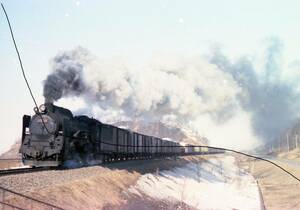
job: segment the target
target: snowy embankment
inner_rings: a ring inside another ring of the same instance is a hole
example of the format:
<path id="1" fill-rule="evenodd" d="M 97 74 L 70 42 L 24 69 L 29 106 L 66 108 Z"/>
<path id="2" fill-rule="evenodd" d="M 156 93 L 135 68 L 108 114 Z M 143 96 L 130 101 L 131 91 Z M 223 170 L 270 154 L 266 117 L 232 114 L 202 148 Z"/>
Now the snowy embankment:
<path id="1" fill-rule="evenodd" d="M 154 199 L 161 200 L 167 200 L 175 202 L 182 202 L 192 207 L 199 209 L 260 209 L 261 207 L 258 187 L 254 178 L 237 167 L 234 157 L 230 156 L 226 156 L 222 158 L 213 158 L 205 162 L 192 162 L 184 167 L 179 167 L 169 171 L 162 171 L 155 174 L 145 174 L 138 180 L 137 184 L 129 189 L 131 193 L 140 196 L 148 196 Z"/>

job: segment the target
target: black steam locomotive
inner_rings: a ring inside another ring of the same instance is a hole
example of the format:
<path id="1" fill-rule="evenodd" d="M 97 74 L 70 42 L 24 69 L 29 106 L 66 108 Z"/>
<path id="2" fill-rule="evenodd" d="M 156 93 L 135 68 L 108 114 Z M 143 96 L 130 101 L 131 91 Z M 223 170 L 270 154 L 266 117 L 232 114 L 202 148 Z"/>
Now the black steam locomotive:
<path id="1" fill-rule="evenodd" d="M 84 116 L 74 116 L 70 110 L 56 106 L 51 103 L 46 103 L 37 110 L 35 115 L 31 117 L 27 115 L 23 115 L 22 145 L 20 151 L 22 154 L 22 160 L 24 165 L 37 166 L 60 166 L 66 163 L 74 163 L 82 165 L 103 163 L 101 162 L 106 161 L 147 158 L 162 157 L 168 157 L 200 153 L 219 153 L 216 151 L 195 147 L 188 146 L 182 147 L 179 143 L 141 134 L 111 125 L 102 123 L 95 119 Z"/>

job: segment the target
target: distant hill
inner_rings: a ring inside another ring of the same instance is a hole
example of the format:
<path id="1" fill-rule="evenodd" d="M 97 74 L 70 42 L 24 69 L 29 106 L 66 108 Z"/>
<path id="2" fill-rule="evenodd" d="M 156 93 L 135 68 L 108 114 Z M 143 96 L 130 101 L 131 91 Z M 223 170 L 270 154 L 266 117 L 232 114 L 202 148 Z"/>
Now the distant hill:
<path id="1" fill-rule="evenodd" d="M 296 149 L 296 147 L 300 148 L 300 120 L 298 120 L 284 132 L 280 138 L 280 144 L 278 144 L 278 149 L 282 151 L 285 150 L 291 150 Z"/>
<path id="2" fill-rule="evenodd" d="M 298 148 L 299 150 L 300 146 L 300 120 L 297 120 L 289 127 L 279 136 L 278 135 L 277 139 L 270 143 L 266 145 L 265 146 L 265 151 L 269 152 L 270 153 L 278 154 L 284 152 L 290 151 Z"/>
<path id="3" fill-rule="evenodd" d="M 14 159 L 21 158 L 21 155 L 19 153 L 20 146 L 21 144 L 20 140 L 16 142 L 10 147 L 10 149 L 9 150 L 5 152 L 0 155 L 0 159 Z"/>

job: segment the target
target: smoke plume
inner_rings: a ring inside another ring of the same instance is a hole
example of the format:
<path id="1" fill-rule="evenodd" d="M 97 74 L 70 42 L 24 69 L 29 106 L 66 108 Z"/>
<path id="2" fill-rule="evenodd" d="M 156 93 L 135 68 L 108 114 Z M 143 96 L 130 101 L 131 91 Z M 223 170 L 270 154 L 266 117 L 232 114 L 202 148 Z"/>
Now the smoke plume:
<path id="1" fill-rule="evenodd" d="M 55 57 L 52 62 L 52 67 L 53 71 L 47 78 L 44 84 L 44 96 L 47 102 L 53 102 L 65 96 L 73 96 L 71 95 L 79 96 L 85 89 L 85 83 L 83 80 L 83 64 L 79 61 L 80 57 L 84 52 L 87 53 L 83 49 L 79 48 L 80 49 L 71 52 L 67 54 L 63 54 Z M 80 55 L 79 53 L 80 50 Z"/>
<path id="2" fill-rule="evenodd" d="M 103 60 L 98 58 L 85 49 L 80 47 L 73 50 L 60 53 L 52 60 L 52 71 L 44 83 L 44 94 L 46 101 L 56 101 L 63 98 L 74 96 L 79 100 L 83 100 L 84 107 L 76 111 L 94 116 L 105 122 L 123 119 L 131 119 L 142 118 L 142 120 L 175 122 L 184 125 L 209 138 L 213 144 L 220 146 L 227 146 L 244 149 L 254 147 L 262 140 L 266 142 L 272 141 L 290 122 L 296 118 L 295 108 L 299 100 L 295 86 L 282 79 L 281 74 L 280 54 L 282 45 L 278 39 L 271 39 L 265 54 L 265 61 L 262 70 L 256 68 L 253 60 L 246 56 L 241 57 L 236 60 L 231 60 L 219 50 L 214 50 L 210 57 L 193 57 L 187 58 L 165 55 L 160 55 L 152 59 L 148 65 L 142 66 L 129 64 L 120 59 Z"/>

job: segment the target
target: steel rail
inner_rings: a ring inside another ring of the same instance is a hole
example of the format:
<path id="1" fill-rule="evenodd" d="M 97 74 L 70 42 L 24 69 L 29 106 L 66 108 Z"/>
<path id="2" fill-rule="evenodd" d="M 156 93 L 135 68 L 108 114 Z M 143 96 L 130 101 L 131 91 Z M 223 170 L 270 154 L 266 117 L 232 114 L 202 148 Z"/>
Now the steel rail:
<path id="1" fill-rule="evenodd" d="M 34 172 L 45 171 L 50 170 L 54 170 L 54 169 L 42 167 L 37 167 L 39 168 L 22 168 L 6 169 L 0 170 L 0 176 L 12 175 L 19 174 Z"/>

